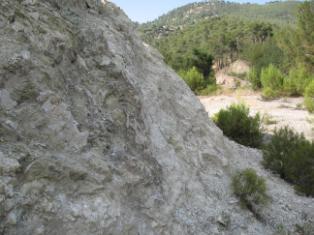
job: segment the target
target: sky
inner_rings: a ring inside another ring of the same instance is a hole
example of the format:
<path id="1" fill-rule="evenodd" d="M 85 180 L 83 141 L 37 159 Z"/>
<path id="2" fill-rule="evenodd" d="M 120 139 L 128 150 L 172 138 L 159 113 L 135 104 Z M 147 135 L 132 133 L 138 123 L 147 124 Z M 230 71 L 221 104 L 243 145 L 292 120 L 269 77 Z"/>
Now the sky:
<path id="1" fill-rule="evenodd" d="M 156 19 L 159 16 L 173 9 L 184 5 L 188 3 L 194 2 L 197 0 L 110 0 L 113 2 L 124 10 L 125 13 L 134 21 L 142 23 Z M 264 3 L 268 0 L 234 0 L 234 2 L 243 2 L 260 3 Z"/>

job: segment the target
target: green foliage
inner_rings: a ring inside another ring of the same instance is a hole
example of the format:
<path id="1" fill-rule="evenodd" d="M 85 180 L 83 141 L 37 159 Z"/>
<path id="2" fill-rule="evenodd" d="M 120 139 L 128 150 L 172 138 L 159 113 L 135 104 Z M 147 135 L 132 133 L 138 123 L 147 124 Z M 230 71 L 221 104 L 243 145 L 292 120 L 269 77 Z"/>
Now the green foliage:
<path id="1" fill-rule="evenodd" d="M 271 64 L 266 68 L 262 69 L 261 74 L 261 81 L 263 88 L 270 88 L 274 90 L 274 91 L 278 91 L 282 89 L 283 84 L 283 80 L 284 76 L 279 69 L 278 70 L 275 66 Z"/>
<path id="2" fill-rule="evenodd" d="M 255 4 L 241 4 L 233 2 L 221 1 L 211 1 L 209 2 L 195 2 L 175 9 L 164 15 L 163 15 L 156 20 L 152 22 L 147 23 L 142 26 L 144 29 L 148 29 L 153 26 L 158 27 L 166 25 L 171 25 L 175 27 L 194 24 L 201 20 L 207 16 L 211 17 L 216 16 L 223 16 L 227 15 L 242 19 L 258 21 L 265 21 L 278 24 L 293 24 L 295 21 L 295 13 L 300 3 L 296 1 L 291 1 L 275 2 L 263 5 Z M 193 12 L 187 17 L 187 12 Z"/>
<path id="3" fill-rule="evenodd" d="M 297 7 L 301 4 L 298 2 L 278 2 L 264 5 L 250 4 L 242 4 L 219 1 L 193 3 L 176 9 L 158 18 L 157 20 L 141 25 L 140 30 L 145 41 L 157 48 L 163 54 L 165 61 L 177 71 L 195 66 L 190 64 L 189 59 L 193 57 L 193 51 L 195 48 L 213 56 L 220 67 L 223 66 L 229 62 L 239 58 L 248 60 L 260 72 L 261 68 L 267 66 L 271 63 L 279 67 L 283 59 L 283 54 L 281 50 L 277 45 L 275 39 L 279 26 L 284 25 L 294 24 L 295 20 L 295 14 Z M 206 78 L 207 73 L 203 73 Z"/>
<path id="4" fill-rule="evenodd" d="M 274 99 L 283 94 L 290 96 L 296 96 L 303 95 L 305 89 L 314 77 L 309 72 L 303 64 L 299 64 L 291 68 L 289 72 L 288 76 L 286 76 L 277 68 L 272 64 L 267 67 L 262 69 L 261 74 L 261 82 L 263 89 L 262 95 L 264 99 L 269 100 Z"/>
<path id="5" fill-rule="evenodd" d="M 272 37 L 273 37 L 276 26 L 265 23 L 252 22 L 247 20 L 240 20 L 237 18 L 225 16 L 206 19 L 180 29 L 175 30 L 170 33 L 159 33 L 166 29 L 162 28 L 155 29 L 157 32 L 155 36 L 150 35 L 145 31 L 145 37 L 146 41 L 158 49 L 163 55 L 167 63 L 177 71 L 195 66 L 206 76 L 210 73 L 205 69 L 210 69 L 214 57 L 216 64 L 220 68 L 237 59 L 244 59 L 250 61 L 253 66 L 255 66 L 260 73 L 261 68 L 267 66 L 271 63 L 276 65 L 281 63 L 282 57 L 282 53 Z M 192 63 L 195 56 L 199 63 Z M 199 62 L 204 63 L 200 67 Z"/>
<path id="6" fill-rule="evenodd" d="M 303 64 L 299 64 L 298 66 L 290 68 L 289 75 L 284 78 L 283 84 L 283 88 L 285 93 L 290 96 L 300 96 L 304 94 L 305 89 L 312 79 L 311 76 Z"/>
<path id="7" fill-rule="evenodd" d="M 280 37 L 277 38 L 277 42 L 279 46 L 285 54 L 286 66 L 290 67 L 296 64 L 300 63 L 304 65 L 312 73 L 314 73 L 314 17 L 314 1 L 306 1 L 299 6 L 297 17 L 297 27 L 295 28 L 287 27 L 281 30 Z"/>
<path id="8" fill-rule="evenodd" d="M 198 49 L 194 49 L 192 58 L 189 60 L 191 61 L 190 64 L 192 67 L 195 67 L 203 74 L 204 78 L 208 78 L 209 74 L 210 76 L 212 66 L 213 64 L 213 57 L 209 54 Z"/>
<path id="9" fill-rule="evenodd" d="M 280 175 L 280 177 L 291 183 L 295 185 L 296 190 L 308 196 L 314 196 L 314 170 L 313 172 L 314 164 L 314 144 L 305 139 L 303 135 L 296 134 L 289 128 L 286 127 L 275 131 L 274 135 L 271 140 L 268 144 L 264 146 L 263 151 L 264 155 L 263 160 L 263 165 L 267 168 Z"/>
<path id="10" fill-rule="evenodd" d="M 314 17 L 314 1 L 306 1 L 299 7 L 298 18 L 299 42 L 300 42 L 299 47 L 300 51 L 299 56 L 301 61 L 306 64 L 311 71 L 314 72 Z"/>
<path id="11" fill-rule="evenodd" d="M 206 85 L 205 84 L 205 80 L 203 74 L 199 72 L 196 68 L 197 67 L 192 67 L 192 68 L 186 71 L 183 71 L 179 72 L 179 74 L 191 89 L 191 90 L 195 92 L 199 90 L 204 89 Z"/>
<path id="12" fill-rule="evenodd" d="M 268 38 L 273 36 L 273 29 L 271 25 L 272 24 L 258 23 L 254 23 L 251 27 L 252 34 L 253 40 L 253 42 L 263 42 Z"/>
<path id="13" fill-rule="evenodd" d="M 261 82 L 259 74 L 257 70 L 253 67 L 250 71 L 248 75 L 248 79 L 251 83 L 252 84 L 252 88 L 255 90 L 257 90 L 261 88 Z"/>
<path id="14" fill-rule="evenodd" d="M 305 97 L 305 106 L 309 111 L 310 112 L 314 112 L 314 80 L 312 80 L 310 84 L 306 87 L 304 95 Z"/>
<path id="15" fill-rule="evenodd" d="M 191 89 L 196 95 L 209 95 L 213 93 L 217 90 L 217 85 L 216 87 L 215 80 L 211 77 L 205 78 L 204 75 L 195 67 L 190 68 L 192 69 L 184 70 L 180 70 L 179 74 Z"/>
<path id="16" fill-rule="evenodd" d="M 278 97 L 282 91 L 283 85 L 284 76 L 281 71 L 274 66 L 275 65 L 270 64 L 269 66 L 261 70 L 261 82 L 263 89 L 262 97 L 267 100 L 270 100 Z"/>
<path id="17" fill-rule="evenodd" d="M 267 189 L 265 180 L 257 175 L 255 170 L 251 169 L 245 169 L 234 176 L 232 180 L 232 187 L 235 194 L 240 200 L 242 205 L 246 207 L 251 210 L 255 211 L 255 207 L 257 206 L 261 206 L 266 205 L 269 199 L 268 195 L 267 194 Z"/>
<path id="18" fill-rule="evenodd" d="M 259 74 L 263 67 L 264 68 L 272 64 L 278 67 L 281 67 L 284 61 L 283 51 L 282 51 L 276 43 L 276 41 L 273 37 L 268 39 L 262 43 L 258 43 L 246 42 L 242 52 L 241 57 L 249 61 L 252 65 L 257 71 Z"/>
<path id="19" fill-rule="evenodd" d="M 197 95 L 203 96 L 207 96 L 210 95 L 215 94 L 215 93 L 218 89 L 217 85 L 214 83 L 210 84 L 208 84 L 207 87 L 199 91 L 198 91 Z"/>
<path id="20" fill-rule="evenodd" d="M 194 67 L 204 76 L 205 83 L 193 89 L 196 94 L 205 94 L 217 87 L 207 78 L 214 75 L 211 70 L 213 62 L 217 69 L 221 69 L 238 59 L 242 59 L 250 62 L 252 69 L 248 77 L 254 91 L 263 87 L 263 98 L 272 99 L 282 95 L 294 96 L 303 95 L 305 88 L 313 78 L 314 70 L 314 1 L 301 3 L 296 1 L 274 2 L 262 5 L 250 4 L 240 4 L 221 1 L 211 1 L 190 4 L 174 10 L 154 21 L 143 25 L 140 28 L 144 39 L 159 50 L 163 54 L 166 63 L 177 71 L 186 71 Z"/>
<path id="21" fill-rule="evenodd" d="M 272 100 L 278 98 L 279 95 L 277 91 L 275 91 L 271 88 L 269 87 L 265 87 L 267 88 L 263 88 L 262 94 L 262 98 L 265 100 Z"/>
<path id="22" fill-rule="evenodd" d="M 240 144 L 252 147 L 259 147 L 261 143 L 262 139 L 261 128 L 261 122 L 260 115 L 256 114 L 253 118 L 249 116 L 249 108 L 242 104 L 234 104 L 216 114 L 214 118 L 214 121 L 217 125 L 223 132 L 227 136 Z"/>
<path id="23" fill-rule="evenodd" d="M 181 30 L 178 30 L 166 36 L 148 39 L 148 42 L 159 50 L 163 55 L 167 64 L 174 68 L 177 71 L 195 66 L 206 77 L 210 74 L 213 58 L 223 64 L 225 64 L 230 58 L 235 59 L 240 52 L 243 45 L 242 40 L 243 42 L 245 36 L 249 42 L 251 39 L 251 34 L 249 33 L 250 23 L 248 22 L 245 23 L 240 21 L 228 18 L 215 18 L 208 20 L 204 20 L 195 25 L 187 27 Z"/>

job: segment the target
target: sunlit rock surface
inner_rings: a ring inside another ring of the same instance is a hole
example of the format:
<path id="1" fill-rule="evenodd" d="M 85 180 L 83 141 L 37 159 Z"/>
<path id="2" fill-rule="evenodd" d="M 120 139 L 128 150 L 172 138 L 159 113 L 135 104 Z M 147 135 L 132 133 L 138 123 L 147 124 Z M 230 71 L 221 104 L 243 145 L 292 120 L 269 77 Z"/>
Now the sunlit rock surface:
<path id="1" fill-rule="evenodd" d="M 201 104 L 181 79 L 165 65 L 159 53 L 143 43 L 134 32 L 134 26 L 120 9 L 108 2 L 92 0 L 0 0 L 0 234 L 11 235 L 54 235 L 129 234 L 134 235 L 167 234 L 273 234 L 279 225 L 292 230 L 296 224 L 302 225 L 312 218 L 314 213 L 314 199 L 296 196 L 291 186 L 262 169 L 260 164 L 261 156 L 258 151 L 240 146 L 224 138 L 221 132 L 209 119 Z M 258 219 L 249 211 L 241 208 L 230 187 L 231 177 L 236 171 L 250 166 L 267 179 L 268 189 L 272 199 L 271 203 L 261 211 Z"/>

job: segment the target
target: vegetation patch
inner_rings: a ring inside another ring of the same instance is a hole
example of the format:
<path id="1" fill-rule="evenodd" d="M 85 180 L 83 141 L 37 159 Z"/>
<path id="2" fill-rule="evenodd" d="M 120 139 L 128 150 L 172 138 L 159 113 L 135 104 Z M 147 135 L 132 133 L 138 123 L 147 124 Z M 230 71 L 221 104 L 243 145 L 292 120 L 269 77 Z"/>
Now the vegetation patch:
<path id="1" fill-rule="evenodd" d="M 210 94 L 215 88 L 214 83 L 208 78 L 213 77 L 212 65 L 219 71 L 238 59 L 248 61 L 252 67 L 246 78 L 251 82 L 253 90 L 262 90 L 262 97 L 266 100 L 271 100 L 281 96 L 306 96 L 305 104 L 309 111 L 314 112 L 313 88 L 307 88 L 314 79 L 314 38 L 313 34 L 314 22 L 314 1 L 306 1 L 302 3 L 277 2 L 260 6 L 247 4 L 241 5 L 230 3 L 208 8 L 205 3 L 197 3 L 205 12 L 192 14 L 187 17 L 183 17 L 197 5 L 191 4 L 177 9 L 161 17 L 155 21 L 142 25 L 141 29 L 144 40 L 159 50 L 163 55 L 166 63 L 181 74 L 186 73 L 194 67 L 204 76 L 204 82 L 200 82 L 198 87 L 190 87 L 197 94 Z M 262 7 L 264 13 L 260 15 L 252 12 L 257 10 Z M 245 74 L 229 74 L 237 77 L 244 78 Z M 219 17 L 210 17 L 210 15 L 219 15 Z M 264 16 L 259 20 L 255 17 Z M 219 14 L 213 12 L 215 8 Z M 278 20 L 272 19 L 274 17 Z"/>
<path id="2" fill-rule="evenodd" d="M 247 76 L 249 82 L 250 82 L 253 89 L 253 90 L 257 90 L 261 88 L 262 86 L 259 76 L 259 74 L 256 68 L 252 67 L 254 68 L 251 68 L 249 74 Z"/>
<path id="3" fill-rule="evenodd" d="M 212 71 L 211 69 L 213 60 L 212 56 L 206 53 L 200 51 L 194 48 L 192 56 L 186 60 L 184 69 L 182 68 L 180 69 L 179 74 L 181 77 L 187 84 L 196 95 L 208 95 L 216 91 L 217 88 L 215 80 L 212 75 Z"/>
<path id="4" fill-rule="evenodd" d="M 223 131 L 224 135 L 241 144 L 251 147 L 258 148 L 261 144 L 262 140 L 261 123 L 261 119 L 259 114 L 256 114 L 253 118 L 249 114 L 249 108 L 242 104 L 234 104 L 225 109 L 222 110 L 215 115 L 213 119 L 217 126 Z"/>
<path id="5" fill-rule="evenodd" d="M 285 78 L 283 82 L 283 90 L 286 96 L 302 96 L 305 90 L 305 89 L 310 82 L 312 78 L 311 79 L 311 75 L 307 70 L 304 65 L 300 64 L 299 65 L 290 69 L 289 73 Z"/>
<path id="6" fill-rule="evenodd" d="M 314 111 L 314 78 L 313 81 L 309 84 L 305 90 L 305 106 L 308 110 L 308 111 L 313 113 Z"/>
<path id="7" fill-rule="evenodd" d="M 286 127 L 275 131 L 275 132 L 270 142 L 263 147 L 263 165 L 275 173 L 279 174 L 279 176 L 295 186 L 295 188 L 298 192 L 307 196 L 314 196 L 314 148 L 314 143 L 306 140 L 304 136 L 296 133 L 287 127 Z"/>
<path id="8" fill-rule="evenodd" d="M 264 99 L 273 99 L 278 97 L 279 96 L 279 92 L 282 88 L 283 84 L 284 76 L 279 69 L 277 69 L 274 65 L 270 64 L 267 68 L 262 69 L 261 74 L 261 82 L 263 89 L 263 93 L 262 95 Z"/>
<path id="9" fill-rule="evenodd" d="M 256 213 L 259 206 L 265 206 L 269 201 L 269 197 L 267 194 L 267 189 L 265 180 L 261 177 L 257 175 L 256 171 L 253 169 L 246 169 L 240 172 L 233 176 L 232 183 L 232 187 L 234 192 L 236 196 L 240 199 L 241 205 L 247 208 L 253 212 Z"/>
<path id="10" fill-rule="evenodd" d="M 273 90 L 272 88 L 267 87 L 263 89 L 262 96 L 263 100 L 268 101 L 273 100 L 279 97 L 279 93 Z"/>

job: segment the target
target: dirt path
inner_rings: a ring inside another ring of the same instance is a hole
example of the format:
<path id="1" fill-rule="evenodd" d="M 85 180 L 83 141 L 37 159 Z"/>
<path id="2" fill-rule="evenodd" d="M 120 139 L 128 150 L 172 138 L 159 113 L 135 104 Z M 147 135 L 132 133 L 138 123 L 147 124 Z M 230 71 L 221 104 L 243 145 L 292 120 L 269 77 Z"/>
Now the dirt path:
<path id="1" fill-rule="evenodd" d="M 241 96 L 233 95 L 225 96 L 227 95 L 218 95 L 220 96 L 203 97 L 199 97 L 200 101 L 204 105 L 206 110 L 209 114 L 210 117 L 221 110 L 219 109 L 225 108 L 230 105 L 234 103 L 244 103 L 250 107 L 251 113 L 253 115 L 258 112 L 262 115 L 266 115 L 266 117 L 263 125 L 266 131 L 271 133 L 274 129 L 286 126 L 293 128 L 296 132 L 303 133 L 309 139 L 314 140 L 314 115 L 309 114 L 306 110 L 302 109 L 303 98 L 284 98 L 272 101 L 263 101 L 259 95 L 245 95 Z"/>

